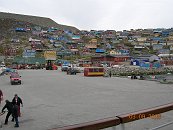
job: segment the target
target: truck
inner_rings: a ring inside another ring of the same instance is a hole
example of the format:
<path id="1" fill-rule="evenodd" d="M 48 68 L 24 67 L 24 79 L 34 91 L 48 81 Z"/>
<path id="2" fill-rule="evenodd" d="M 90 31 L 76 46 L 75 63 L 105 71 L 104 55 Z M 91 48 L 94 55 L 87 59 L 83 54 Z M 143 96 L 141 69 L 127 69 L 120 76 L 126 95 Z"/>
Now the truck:
<path id="1" fill-rule="evenodd" d="M 45 60 L 47 61 L 46 66 L 46 70 L 54 70 L 55 67 L 54 66 L 53 61 L 57 60 L 56 59 L 56 51 L 50 50 L 46 51 L 44 53 Z"/>

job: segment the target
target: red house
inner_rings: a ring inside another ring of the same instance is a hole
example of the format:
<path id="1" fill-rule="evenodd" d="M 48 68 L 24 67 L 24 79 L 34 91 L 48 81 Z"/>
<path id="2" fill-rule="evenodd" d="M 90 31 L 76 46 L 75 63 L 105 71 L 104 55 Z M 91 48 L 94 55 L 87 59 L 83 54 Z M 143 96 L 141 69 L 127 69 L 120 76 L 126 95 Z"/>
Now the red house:
<path id="1" fill-rule="evenodd" d="M 97 64 L 106 63 L 110 65 L 120 64 L 118 63 L 123 62 L 125 62 L 129 60 L 130 60 L 130 56 L 126 56 L 120 55 L 116 56 L 107 55 L 103 56 L 97 56 L 91 57 L 91 61 L 93 65 L 94 63 L 96 65 Z"/>

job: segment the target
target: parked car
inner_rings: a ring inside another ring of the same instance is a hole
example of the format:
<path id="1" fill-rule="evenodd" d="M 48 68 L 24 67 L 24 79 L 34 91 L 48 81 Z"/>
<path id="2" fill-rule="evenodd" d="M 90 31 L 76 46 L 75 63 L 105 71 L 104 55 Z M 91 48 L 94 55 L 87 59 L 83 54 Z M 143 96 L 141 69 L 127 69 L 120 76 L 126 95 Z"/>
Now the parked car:
<path id="1" fill-rule="evenodd" d="M 24 64 L 20 64 L 19 66 L 18 64 L 18 69 L 26 69 L 26 65 Z"/>
<path id="2" fill-rule="evenodd" d="M 77 71 L 76 69 L 69 67 L 67 70 L 67 75 L 76 75 Z"/>
<path id="3" fill-rule="evenodd" d="M 77 73 L 81 73 L 82 71 L 81 72 L 81 67 L 77 66 L 77 64 L 72 64 L 71 66 L 75 71 Z"/>
<path id="4" fill-rule="evenodd" d="M 10 78 L 11 85 L 17 84 L 21 84 L 21 76 L 17 73 L 13 72 L 15 73 L 11 73 Z"/>
<path id="5" fill-rule="evenodd" d="M 61 69 L 61 71 L 67 71 L 67 70 L 70 65 L 68 64 L 62 64 Z"/>
<path id="6" fill-rule="evenodd" d="M 0 67 L 1 70 L 5 71 L 6 70 L 6 66 L 3 64 L 1 64 Z"/>

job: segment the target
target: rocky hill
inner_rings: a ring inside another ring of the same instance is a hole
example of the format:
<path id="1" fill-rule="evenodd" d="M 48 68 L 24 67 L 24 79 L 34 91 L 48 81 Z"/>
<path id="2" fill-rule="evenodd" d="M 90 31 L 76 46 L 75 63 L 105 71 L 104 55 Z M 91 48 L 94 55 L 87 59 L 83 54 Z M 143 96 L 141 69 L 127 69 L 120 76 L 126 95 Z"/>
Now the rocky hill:
<path id="1" fill-rule="evenodd" d="M 27 22 L 33 24 L 44 27 L 55 27 L 61 29 L 67 29 L 73 31 L 73 32 L 78 31 L 78 29 L 74 27 L 64 25 L 58 24 L 56 22 L 49 18 L 43 17 L 34 16 L 26 15 L 17 14 L 9 13 L 0 12 L 0 19 L 15 19 L 15 20 Z"/>
<path id="2" fill-rule="evenodd" d="M 58 24 L 49 18 L 40 17 L 23 15 L 7 13 L 4 13 L 0 12 L 0 55 L 13 56 L 22 56 L 22 52 L 26 49 L 33 49 L 37 50 L 52 49 L 56 47 L 51 44 L 51 43 L 50 39 L 54 39 L 56 42 L 60 42 L 61 44 L 65 44 L 65 42 L 71 40 L 72 38 L 70 34 L 75 34 L 79 32 L 80 32 L 77 28 Z M 35 39 L 32 41 L 37 41 L 37 43 L 31 41 L 33 40 L 30 39 Z M 62 30 L 67 30 L 65 31 Z"/>

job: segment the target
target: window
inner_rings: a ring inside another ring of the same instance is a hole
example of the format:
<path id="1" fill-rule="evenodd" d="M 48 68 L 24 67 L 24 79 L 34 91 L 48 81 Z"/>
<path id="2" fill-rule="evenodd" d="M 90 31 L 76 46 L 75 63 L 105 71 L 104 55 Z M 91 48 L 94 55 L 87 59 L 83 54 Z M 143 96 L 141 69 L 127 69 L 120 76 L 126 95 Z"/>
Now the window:
<path id="1" fill-rule="evenodd" d="M 103 72 L 103 68 L 99 68 L 99 72 Z"/>
<path id="2" fill-rule="evenodd" d="M 94 68 L 94 72 L 99 72 L 99 68 Z"/>

